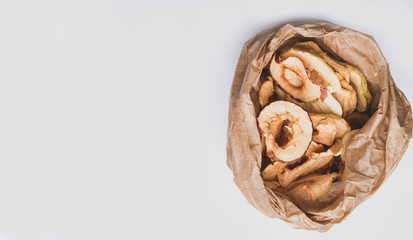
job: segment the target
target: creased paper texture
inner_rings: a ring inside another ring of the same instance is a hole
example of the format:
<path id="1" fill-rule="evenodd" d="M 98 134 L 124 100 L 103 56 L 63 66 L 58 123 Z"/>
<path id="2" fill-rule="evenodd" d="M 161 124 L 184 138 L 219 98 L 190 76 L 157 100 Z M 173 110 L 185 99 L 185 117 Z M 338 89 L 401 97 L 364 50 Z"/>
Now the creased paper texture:
<path id="1" fill-rule="evenodd" d="M 411 107 L 405 96 L 396 86 L 390 74 L 389 66 L 373 37 L 344 27 L 325 22 L 305 22 L 288 24 L 261 32 L 248 41 L 243 47 L 235 73 L 231 90 L 229 116 L 227 150 L 227 163 L 234 175 L 234 181 L 251 205 L 269 217 L 278 218 L 290 223 L 293 227 L 323 232 L 331 228 L 334 224 L 339 223 L 350 214 L 352 210 L 375 192 L 394 170 L 406 150 L 412 135 L 412 116 Z M 277 193 L 266 187 L 260 175 L 261 161 L 261 144 L 256 119 L 259 109 L 257 94 L 259 87 L 259 78 L 262 70 L 269 62 L 275 51 L 285 42 L 296 40 L 313 40 L 328 52 L 361 69 L 367 79 L 369 88 L 373 95 L 373 100 L 370 111 L 373 115 L 366 125 L 344 144 L 345 150 L 342 156 L 346 163 L 342 181 L 333 184 L 326 195 L 316 201 L 308 202 L 289 199 Z"/>

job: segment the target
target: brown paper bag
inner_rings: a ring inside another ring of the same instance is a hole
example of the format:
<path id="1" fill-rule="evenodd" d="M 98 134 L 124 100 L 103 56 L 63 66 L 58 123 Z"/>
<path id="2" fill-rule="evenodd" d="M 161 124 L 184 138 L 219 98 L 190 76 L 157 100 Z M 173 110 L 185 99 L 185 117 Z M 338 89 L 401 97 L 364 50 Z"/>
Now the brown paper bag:
<path id="1" fill-rule="evenodd" d="M 350 29 L 325 22 L 301 22 L 288 24 L 261 32 L 248 41 L 243 47 L 236 70 L 231 90 L 229 116 L 227 151 L 227 163 L 234 175 L 234 181 L 251 205 L 269 217 L 282 219 L 296 228 L 315 230 L 322 232 L 326 231 L 349 215 L 353 209 L 375 192 L 394 170 L 406 150 L 412 135 L 412 118 L 411 107 L 405 96 L 396 86 L 390 74 L 389 67 L 377 44 L 371 36 Z M 295 201 L 273 191 L 265 186 L 260 174 L 262 158 L 260 137 L 256 120 L 259 109 L 257 94 L 260 82 L 259 78 L 262 70 L 269 62 L 273 54 L 282 43 L 293 40 L 312 40 L 319 44 L 324 50 L 330 50 L 343 60 L 361 69 L 368 81 L 368 86 L 373 96 L 373 100 L 370 110 L 373 115 L 367 123 L 345 146 L 345 150 L 342 156 L 347 162 L 342 181 L 334 183 L 323 197 L 315 201 Z"/>

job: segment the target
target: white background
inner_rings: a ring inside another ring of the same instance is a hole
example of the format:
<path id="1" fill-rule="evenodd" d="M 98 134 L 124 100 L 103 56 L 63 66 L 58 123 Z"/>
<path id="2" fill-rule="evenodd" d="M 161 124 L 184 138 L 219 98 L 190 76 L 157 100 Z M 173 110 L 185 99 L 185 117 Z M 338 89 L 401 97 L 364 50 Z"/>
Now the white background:
<path id="1" fill-rule="evenodd" d="M 226 140 L 228 105 L 231 82 L 242 46 L 253 35 L 280 22 L 299 17 L 320 18 L 370 34 L 376 39 L 389 63 L 395 82 L 413 103 L 412 43 L 413 3 L 407 1 L 202 1 L 117 1 L 0 1 L 0 240 L 35 239 L 331 239 L 408 239 L 411 234 L 411 220 L 413 215 L 412 148 L 407 151 L 395 172 L 372 197 L 358 207 L 347 219 L 324 234 L 294 229 L 282 221 L 266 217 L 250 206 L 232 180 L 232 173 L 226 165 Z"/>

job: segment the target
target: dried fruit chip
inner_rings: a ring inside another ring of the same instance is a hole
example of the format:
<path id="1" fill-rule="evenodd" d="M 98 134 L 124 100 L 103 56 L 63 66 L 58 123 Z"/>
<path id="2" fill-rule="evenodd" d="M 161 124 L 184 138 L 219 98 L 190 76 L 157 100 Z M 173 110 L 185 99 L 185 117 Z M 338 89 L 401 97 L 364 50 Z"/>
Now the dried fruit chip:
<path id="1" fill-rule="evenodd" d="M 268 76 L 266 81 L 263 82 L 259 90 L 259 102 L 262 108 L 264 106 L 269 102 L 270 98 L 274 96 L 274 87 L 273 83 L 272 78 Z"/>
<path id="2" fill-rule="evenodd" d="M 331 185 L 333 181 L 337 178 L 339 174 L 334 172 L 335 173 L 323 174 L 324 175 L 313 174 L 306 176 L 291 184 L 287 189 L 288 192 L 296 197 L 299 197 L 306 200 L 316 200 L 327 192 Z"/>
<path id="3" fill-rule="evenodd" d="M 330 118 L 323 118 L 315 124 L 313 123 L 314 130 L 315 130 L 313 134 L 313 140 L 318 143 L 324 144 L 330 147 L 333 143 L 337 132 L 337 127 L 333 120 Z"/>
<path id="4" fill-rule="evenodd" d="M 361 70 L 353 66 L 347 64 L 347 66 L 350 72 L 350 83 L 357 93 L 357 103 L 356 110 L 359 112 L 363 112 L 367 111 L 369 107 L 372 100 L 372 96 L 369 90 L 368 89 L 367 81 L 364 75 L 361 71 Z"/>
<path id="5" fill-rule="evenodd" d="M 277 176 L 277 175 L 287 164 L 279 162 L 273 162 L 273 163 L 269 165 L 263 170 L 261 174 L 264 181 L 265 180 L 275 180 Z"/>
<path id="6" fill-rule="evenodd" d="M 258 117 L 258 125 L 266 142 L 267 154 L 273 161 L 291 162 L 301 158 L 307 150 L 312 138 L 312 124 L 307 112 L 297 105 L 293 103 L 285 101 L 275 101 L 265 107 L 260 113 Z M 281 145 L 278 141 L 282 131 L 285 125 L 288 126 L 290 139 L 287 143 Z"/>
<path id="7" fill-rule="evenodd" d="M 316 152 L 311 153 L 309 159 L 301 165 L 298 166 L 291 170 L 286 168 L 280 172 L 277 176 L 281 186 L 285 187 L 292 183 L 295 180 L 300 177 L 310 173 L 322 167 L 326 164 L 330 162 L 333 157 L 342 150 L 342 145 L 340 141 L 336 141 L 334 145 L 324 152 L 318 153 L 314 153 Z"/>
<path id="8" fill-rule="evenodd" d="M 310 73 L 313 78 L 313 81 L 317 82 L 325 86 L 330 93 L 339 92 L 341 91 L 341 86 L 339 80 L 335 74 L 333 70 L 319 54 L 311 48 L 301 46 L 297 46 L 286 49 L 281 52 L 280 56 L 283 60 L 289 57 L 295 57 L 299 58 L 302 62 L 304 66 Z"/>
<path id="9" fill-rule="evenodd" d="M 311 153 L 316 152 L 314 153 L 319 153 L 324 151 L 325 150 L 323 145 L 315 142 L 313 141 L 312 140 L 305 154 L 306 157 L 309 157 Z"/>
<path id="10" fill-rule="evenodd" d="M 302 107 L 302 108 L 308 112 L 319 113 L 333 114 L 339 116 L 341 116 L 343 112 L 339 102 L 328 92 L 327 91 L 327 96 L 324 100 L 318 99 L 316 101 L 312 102 L 299 102 L 294 99 L 288 99 L 288 97 L 287 96 L 287 100 L 291 101 L 297 104 Z"/>
<path id="11" fill-rule="evenodd" d="M 347 123 L 344 119 L 338 116 L 331 114 L 321 114 L 309 113 L 315 132 L 313 135 L 313 141 L 327 145 L 331 146 L 334 140 L 337 139 L 342 138 L 345 134 L 351 130 L 351 129 Z"/>
<path id="12" fill-rule="evenodd" d="M 277 85 L 274 86 L 275 92 L 275 98 L 278 100 L 284 100 L 292 102 L 298 105 L 308 112 L 319 113 L 334 114 L 338 116 L 342 116 L 343 112 L 339 102 L 328 92 L 326 92 L 326 96 L 324 100 L 320 98 L 312 102 L 302 102 L 300 101 L 295 99 L 288 94 L 277 86 Z"/>
<path id="13" fill-rule="evenodd" d="M 275 55 L 271 61 L 269 70 L 270 70 L 271 75 L 277 84 L 282 89 L 293 97 L 302 101 L 306 102 L 310 102 L 322 97 L 322 93 L 323 89 L 320 84 L 316 84 L 310 80 L 307 74 L 303 64 L 301 60 L 295 57 L 290 57 L 279 63 L 275 61 Z"/>
<path id="14" fill-rule="evenodd" d="M 356 111 L 363 112 L 367 110 L 372 100 L 372 96 L 369 90 L 367 85 L 367 81 L 364 75 L 361 70 L 354 66 L 349 65 L 349 64 L 338 61 L 330 57 L 320 49 L 318 45 L 311 41 L 309 42 L 296 43 L 294 47 L 307 47 L 313 49 L 317 53 L 336 71 L 343 76 L 346 81 L 351 84 L 351 85 L 356 92 L 357 98 L 357 102 Z"/>
<path id="15" fill-rule="evenodd" d="M 356 92 L 349 83 L 345 80 L 344 80 L 342 76 L 337 73 L 335 74 L 339 76 L 341 86 L 342 88 L 341 92 L 332 94 L 335 98 L 340 104 L 342 108 L 343 112 L 343 117 L 345 117 L 352 113 L 355 109 L 357 105 L 357 96 Z"/>
<path id="16" fill-rule="evenodd" d="M 342 76 L 343 76 L 345 80 L 349 83 L 350 81 L 350 74 L 348 68 L 344 65 L 346 64 L 336 60 L 332 58 L 322 50 L 321 49 L 317 44 L 311 41 L 307 41 L 309 42 L 299 42 L 293 45 L 296 47 L 305 47 L 313 49 L 316 52 L 325 60 L 328 65 L 329 65 L 337 72 Z"/>

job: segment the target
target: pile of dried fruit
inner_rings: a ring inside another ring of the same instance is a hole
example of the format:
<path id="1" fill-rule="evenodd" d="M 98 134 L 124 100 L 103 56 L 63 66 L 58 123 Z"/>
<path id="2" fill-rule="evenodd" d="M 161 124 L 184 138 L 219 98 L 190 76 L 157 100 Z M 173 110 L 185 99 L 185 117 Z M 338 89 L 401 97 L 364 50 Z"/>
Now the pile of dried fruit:
<path id="1" fill-rule="evenodd" d="M 327 192 L 332 183 L 339 179 L 344 170 L 345 163 L 341 156 L 344 142 L 368 121 L 370 117 L 368 110 L 372 100 L 364 74 L 357 68 L 346 63 L 335 60 L 320 49 L 318 45 L 311 41 L 297 43 L 284 47 L 274 55 L 270 63 L 261 76 L 261 86 L 259 92 L 259 101 L 262 109 L 257 119 L 263 143 L 263 166 L 262 177 L 266 185 L 277 192 L 287 195 L 293 195 L 309 200 L 317 199 Z"/>

